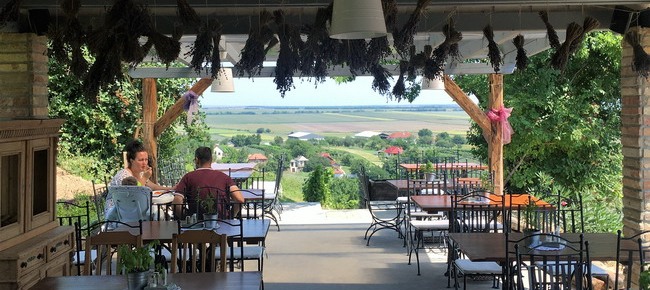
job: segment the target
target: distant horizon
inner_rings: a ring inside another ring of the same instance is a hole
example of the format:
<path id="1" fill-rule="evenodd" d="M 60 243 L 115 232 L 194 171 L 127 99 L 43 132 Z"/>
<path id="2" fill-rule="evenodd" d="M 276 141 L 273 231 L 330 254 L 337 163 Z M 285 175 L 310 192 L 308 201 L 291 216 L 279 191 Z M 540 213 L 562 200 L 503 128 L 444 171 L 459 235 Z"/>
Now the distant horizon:
<path id="1" fill-rule="evenodd" d="M 203 108 L 214 107 L 261 107 L 276 106 L 293 107 L 316 106 L 391 106 L 406 107 L 410 106 L 456 104 L 452 98 L 447 95 L 445 91 L 439 90 L 422 90 L 417 98 L 411 104 L 406 100 L 398 101 L 394 98 L 384 96 L 372 90 L 373 77 L 358 77 L 352 82 L 339 84 L 329 77 L 325 82 L 315 85 L 312 80 L 294 78 L 295 87 L 288 91 L 283 99 L 271 77 L 245 78 L 234 78 L 235 93 L 219 93 L 211 92 L 209 88 L 204 92 L 200 102 Z M 397 79 L 391 81 L 391 89 Z M 476 98 L 472 97 L 473 101 L 477 102 Z"/>
<path id="2" fill-rule="evenodd" d="M 411 105 L 399 105 L 401 106 L 393 105 L 236 105 L 228 106 L 230 105 L 218 106 L 208 106 L 202 105 L 202 108 L 207 109 L 234 108 L 289 108 L 293 109 L 298 108 L 383 108 L 387 109 L 398 108 L 425 108 L 429 107 L 433 108 L 437 107 L 450 108 L 454 108 L 462 109 L 458 104 L 454 103 L 455 104 L 433 104 Z"/>

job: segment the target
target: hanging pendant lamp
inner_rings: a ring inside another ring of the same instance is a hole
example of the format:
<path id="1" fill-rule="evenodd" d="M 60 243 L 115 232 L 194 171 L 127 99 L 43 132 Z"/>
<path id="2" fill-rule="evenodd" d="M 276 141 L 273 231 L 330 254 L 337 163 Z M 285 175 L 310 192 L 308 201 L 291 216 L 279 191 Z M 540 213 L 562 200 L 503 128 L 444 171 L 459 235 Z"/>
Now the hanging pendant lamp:
<path id="1" fill-rule="evenodd" d="M 424 90 L 443 90 L 445 89 L 445 85 L 443 80 L 443 76 L 438 77 L 440 78 L 429 79 L 424 77 L 422 79 L 422 84 L 421 89 Z"/>
<path id="2" fill-rule="evenodd" d="M 381 0 L 334 0 L 331 24 L 330 29 L 330 37 L 336 39 L 344 39 L 348 40 L 355 39 L 365 39 L 386 36 L 387 34 Z"/>
<path id="3" fill-rule="evenodd" d="M 234 84 L 233 77 L 232 68 L 221 68 L 217 77 L 213 81 L 211 87 L 211 92 L 220 92 L 225 93 L 230 92 L 234 92 Z"/>

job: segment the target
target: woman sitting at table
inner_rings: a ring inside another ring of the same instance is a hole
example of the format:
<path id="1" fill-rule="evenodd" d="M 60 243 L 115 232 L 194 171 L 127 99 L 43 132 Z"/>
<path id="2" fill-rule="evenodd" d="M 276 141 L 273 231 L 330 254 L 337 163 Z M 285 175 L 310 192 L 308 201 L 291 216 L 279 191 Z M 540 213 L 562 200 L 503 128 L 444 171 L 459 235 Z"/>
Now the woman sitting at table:
<path id="1" fill-rule="evenodd" d="M 219 193 L 224 195 L 230 191 L 230 199 L 237 203 L 243 203 L 244 199 L 238 187 L 230 176 L 220 171 L 211 169 L 212 159 L 212 150 L 207 147 L 200 147 L 195 150 L 195 170 L 184 175 L 175 187 L 176 191 L 184 194 L 187 202 L 191 208 L 195 208 L 196 198 L 196 194 L 200 188 L 217 188 Z M 207 194 L 203 192 L 199 194 Z"/>
<path id="2" fill-rule="evenodd" d="M 126 144 L 124 150 L 126 153 L 127 167 L 118 171 L 110 181 L 109 186 L 118 186 L 123 185 L 123 180 L 128 177 L 135 178 L 138 186 L 146 186 L 153 190 L 170 190 L 174 188 L 159 185 L 149 179 L 152 174 L 152 169 L 149 163 L 148 153 L 141 142 L 137 140 L 134 140 Z M 106 196 L 105 215 L 107 219 L 110 217 L 114 207 L 113 201 L 111 196 Z M 183 204 L 183 196 L 179 194 L 174 196 L 173 204 Z"/>

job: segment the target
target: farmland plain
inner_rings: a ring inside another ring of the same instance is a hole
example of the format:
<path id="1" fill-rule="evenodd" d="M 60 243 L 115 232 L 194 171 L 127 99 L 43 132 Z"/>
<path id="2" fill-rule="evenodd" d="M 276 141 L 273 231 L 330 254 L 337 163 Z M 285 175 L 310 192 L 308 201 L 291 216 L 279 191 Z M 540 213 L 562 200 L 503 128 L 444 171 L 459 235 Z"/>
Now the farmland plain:
<path id="1" fill-rule="evenodd" d="M 314 133 L 325 136 L 345 137 L 364 131 L 372 131 L 388 133 L 400 131 L 408 131 L 415 134 L 421 129 L 428 129 L 436 133 L 445 132 L 465 135 L 470 125 L 470 119 L 464 111 L 456 108 L 447 108 L 443 110 L 439 108 L 426 109 L 380 108 L 367 108 L 363 107 L 355 108 L 307 108 L 303 107 L 289 108 L 255 107 L 251 108 L 212 108 L 204 109 L 207 115 L 206 123 L 210 128 L 211 135 L 216 139 L 228 138 L 237 135 L 242 135 L 254 134 L 260 128 L 269 129 L 270 133 L 262 134 L 262 140 L 272 140 L 274 136 L 285 136 L 291 132 L 302 131 Z"/>

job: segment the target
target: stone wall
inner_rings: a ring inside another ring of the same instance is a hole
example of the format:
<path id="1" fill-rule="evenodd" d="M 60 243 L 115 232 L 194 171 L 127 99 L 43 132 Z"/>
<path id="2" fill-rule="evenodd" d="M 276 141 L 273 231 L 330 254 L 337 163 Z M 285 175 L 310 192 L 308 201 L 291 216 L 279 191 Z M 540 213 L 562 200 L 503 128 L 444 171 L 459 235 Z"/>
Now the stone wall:
<path id="1" fill-rule="evenodd" d="M 46 37 L 25 33 L 0 33 L 0 88 L 0 120 L 19 119 L 46 119 L 48 115 L 48 68 L 47 41 Z"/>

